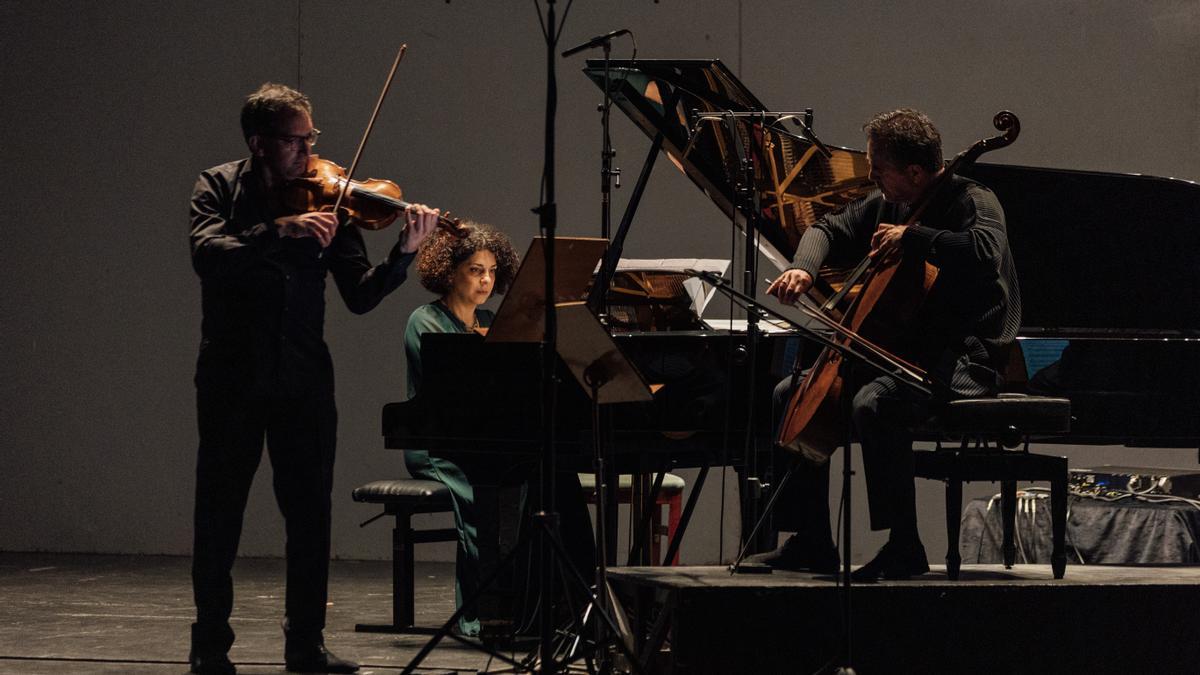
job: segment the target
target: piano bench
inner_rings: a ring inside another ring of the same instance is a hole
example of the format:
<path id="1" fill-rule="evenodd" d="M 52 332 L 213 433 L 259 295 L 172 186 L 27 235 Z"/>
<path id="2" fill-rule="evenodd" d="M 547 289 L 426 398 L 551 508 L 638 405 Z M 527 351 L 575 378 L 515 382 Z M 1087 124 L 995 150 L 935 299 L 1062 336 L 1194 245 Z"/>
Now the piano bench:
<path id="1" fill-rule="evenodd" d="M 1068 466 L 1066 458 L 1029 453 L 1030 436 L 1068 433 L 1070 426 L 1070 400 L 1062 398 L 1002 394 L 995 398 L 960 399 L 950 402 L 917 432 L 918 437 L 936 438 L 936 450 L 914 452 L 915 477 L 942 480 L 946 483 L 946 521 L 948 537 L 946 560 L 947 575 L 952 581 L 958 578 L 961 562 L 959 547 L 962 501 L 962 482 L 984 480 L 1001 482 L 1001 511 L 1003 522 L 1003 553 L 1005 568 L 1011 568 L 1015 561 L 1014 529 L 1016 510 L 1016 481 L 1047 481 L 1051 486 L 1052 555 L 1051 563 L 1054 579 L 1063 579 L 1066 564 L 1065 547 Z M 943 441 L 950 438 L 960 439 L 959 447 L 943 447 Z"/>
<path id="2" fill-rule="evenodd" d="M 655 506 L 651 511 L 651 564 L 662 564 L 661 558 L 662 554 L 660 537 L 665 536 L 668 543 L 672 540 L 680 521 L 682 506 L 682 494 L 686 484 L 683 478 L 675 474 L 666 472 L 659 492 L 655 499 Z M 619 474 L 618 479 L 617 504 L 632 504 L 633 496 L 633 480 L 631 474 Z M 580 473 L 579 478 L 582 489 L 589 504 L 596 504 L 595 484 L 595 476 L 591 473 Z M 663 505 L 667 506 L 667 526 L 663 527 L 661 509 Z M 668 564 L 676 567 L 679 563 L 679 551 Z M 652 479 L 657 474 L 651 474 Z"/>
<path id="3" fill-rule="evenodd" d="M 428 632 L 414 627 L 415 619 L 414 588 L 414 545 L 432 542 L 456 541 L 458 536 L 456 528 L 413 530 L 410 519 L 416 514 L 453 512 L 450 490 L 445 485 L 436 481 L 411 479 L 376 480 L 356 488 L 352 492 L 353 501 L 382 505 L 384 511 L 359 525 L 364 526 L 383 516 L 394 516 L 392 563 L 392 624 L 357 624 L 354 629 L 358 632 L 389 633 L 405 633 Z"/>

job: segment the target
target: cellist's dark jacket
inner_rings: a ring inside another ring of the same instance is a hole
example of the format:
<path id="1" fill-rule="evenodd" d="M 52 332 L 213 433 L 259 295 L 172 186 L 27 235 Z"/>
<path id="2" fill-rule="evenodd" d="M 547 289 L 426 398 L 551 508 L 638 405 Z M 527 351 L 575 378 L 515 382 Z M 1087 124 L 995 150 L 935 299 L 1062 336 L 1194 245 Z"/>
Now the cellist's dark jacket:
<path id="1" fill-rule="evenodd" d="M 992 191 L 979 184 L 955 175 L 944 192 L 929 205 L 919 224 L 908 227 L 901 241 L 904 256 L 925 259 L 940 270 L 936 281 L 914 321 L 922 341 L 917 361 L 937 379 L 950 385 L 950 395 L 973 396 L 994 393 L 1000 385 L 1006 357 L 1020 324 L 1021 302 L 1013 259 L 1009 249 L 1003 210 Z M 909 205 L 886 202 L 878 190 L 819 221 L 806 231 L 798 245 L 794 266 L 815 276 L 822 264 L 853 265 L 869 251 L 871 238 L 879 222 L 902 224 L 909 215 Z"/>

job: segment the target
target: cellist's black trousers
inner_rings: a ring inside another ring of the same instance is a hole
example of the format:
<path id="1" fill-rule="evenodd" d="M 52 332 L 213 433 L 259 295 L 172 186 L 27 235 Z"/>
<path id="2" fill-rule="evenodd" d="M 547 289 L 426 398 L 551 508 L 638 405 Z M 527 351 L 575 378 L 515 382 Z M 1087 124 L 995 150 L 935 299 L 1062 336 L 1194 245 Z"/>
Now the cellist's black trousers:
<path id="1" fill-rule="evenodd" d="M 265 438 L 272 467 L 274 495 L 286 523 L 286 613 L 290 636 L 303 640 L 319 640 L 325 621 L 330 547 L 331 499 L 336 433 L 336 410 L 332 394 L 299 399 L 250 396 L 232 390 L 198 390 L 197 401 L 200 443 L 197 459 L 192 577 L 198 619 L 193 629 L 193 648 L 200 653 L 225 653 L 235 637 L 228 622 L 233 606 L 232 568 L 237 552 L 248 494 L 261 457 Z"/>
<path id="2" fill-rule="evenodd" d="M 911 429 L 929 415 L 930 400 L 886 375 L 857 379 L 852 377 L 848 391 L 853 393 L 851 408 L 852 431 L 861 444 L 871 526 L 873 530 L 891 529 L 893 536 L 916 536 L 916 519 L 914 471 Z M 829 497 L 830 462 L 818 465 L 785 451 L 776 451 L 775 482 L 779 480 L 790 465 L 796 463 L 792 476 L 776 504 L 774 516 L 775 530 L 796 531 L 800 538 L 822 546 L 831 543 Z M 774 419 L 780 424 L 792 393 L 803 377 L 787 377 L 776 386 L 773 398 Z"/>

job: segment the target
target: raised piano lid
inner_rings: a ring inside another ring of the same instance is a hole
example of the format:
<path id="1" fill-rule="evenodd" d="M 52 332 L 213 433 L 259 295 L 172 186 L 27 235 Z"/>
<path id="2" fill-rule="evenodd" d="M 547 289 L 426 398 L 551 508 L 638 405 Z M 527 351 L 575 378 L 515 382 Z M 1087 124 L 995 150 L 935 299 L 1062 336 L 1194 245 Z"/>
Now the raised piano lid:
<path id="1" fill-rule="evenodd" d="M 733 218 L 733 197 L 739 161 L 721 120 L 704 120 L 697 129 L 696 139 L 685 158 L 683 153 L 692 137 L 692 112 L 752 112 L 769 110 L 718 60 L 610 60 L 609 71 L 613 103 L 652 139 L 660 130 L 664 136 L 663 147 L 669 158 L 720 208 L 727 218 Z M 759 250 L 781 269 L 786 268 L 805 229 L 823 215 L 870 191 L 874 187 L 866 178 L 868 171 L 865 152 L 827 145 L 833 156 L 826 159 L 809 140 L 797 135 L 786 121 L 780 129 L 764 129 L 766 153 L 755 160 L 755 187 L 761 198 L 761 209 L 754 225 L 763 236 Z M 604 80 L 603 61 L 589 60 L 583 72 L 602 89 Z M 664 102 L 679 96 L 673 109 L 667 112 Z M 743 140 L 750 126 L 740 122 L 738 128 Z M 744 228 L 744 219 L 738 214 L 738 228 Z"/>

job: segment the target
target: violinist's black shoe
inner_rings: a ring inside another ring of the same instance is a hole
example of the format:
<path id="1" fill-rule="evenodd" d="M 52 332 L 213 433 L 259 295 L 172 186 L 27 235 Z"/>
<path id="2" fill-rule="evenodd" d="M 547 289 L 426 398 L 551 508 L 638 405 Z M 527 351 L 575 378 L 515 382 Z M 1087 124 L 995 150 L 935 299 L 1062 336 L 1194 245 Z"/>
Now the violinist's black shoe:
<path id="1" fill-rule="evenodd" d="M 285 618 L 282 625 L 285 636 L 285 660 L 286 670 L 290 672 L 315 673 L 354 673 L 360 668 L 357 663 L 339 658 L 325 647 L 321 631 L 304 631 L 293 629 L 290 625 L 289 620 Z"/>
<path id="2" fill-rule="evenodd" d="M 929 567 L 924 549 L 919 539 L 914 539 L 910 541 L 902 542 L 889 540 L 870 562 L 853 571 L 851 577 L 854 582 L 873 582 L 880 579 L 891 580 L 903 580 L 929 572 Z"/>
<path id="3" fill-rule="evenodd" d="M 191 647 L 189 655 L 190 672 L 203 675 L 236 675 L 236 668 L 228 657 L 228 652 L 234 641 L 234 634 L 227 622 L 202 625 L 198 622 L 191 625 Z"/>
<path id="4" fill-rule="evenodd" d="M 202 675 L 236 675 L 236 668 L 226 654 L 200 655 L 194 652 L 189 655 L 190 673 Z"/>
<path id="5" fill-rule="evenodd" d="M 744 559 L 745 563 L 763 564 L 775 569 L 790 571 L 804 571 L 823 574 L 837 573 L 839 566 L 839 555 L 832 543 L 815 544 L 811 541 L 803 540 L 796 535 L 792 535 L 783 544 L 773 551 L 748 556 Z"/>
<path id="6" fill-rule="evenodd" d="M 313 673 L 354 673 L 359 669 L 359 665 L 354 662 L 339 658 L 327 649 L 321 641 L 301 647 L 289 644 L 285 650 L 285 660 L 286 670 L 290 672 Z"/>

